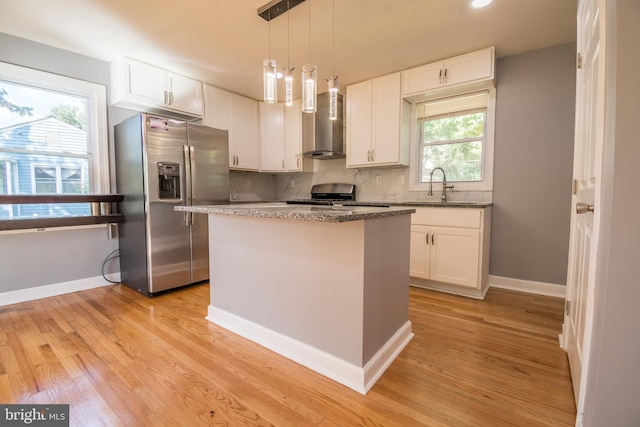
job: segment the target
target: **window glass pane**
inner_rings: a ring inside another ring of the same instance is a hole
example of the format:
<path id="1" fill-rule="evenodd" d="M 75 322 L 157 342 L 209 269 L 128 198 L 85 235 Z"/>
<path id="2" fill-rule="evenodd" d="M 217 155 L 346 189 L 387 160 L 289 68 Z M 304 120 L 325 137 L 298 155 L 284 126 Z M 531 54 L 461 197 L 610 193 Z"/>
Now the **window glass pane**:
<path id="1" fill-rule="evenodd" d="M 92 188 L 89 172 L 89 163 L 91 156 L 89 136 L 87 131 L 90 127 L 87 119 L 88 98 L 71 93 L 49 90 L 43 81 L 42 87 L 31 86 L 0 80 L 0 157 L 9 161 L 12 167 L 9 193 L 13 194 L 90 193 Z M 76 215 L 90 215 L 89 204 L 45 204 L 41 205 L 13 205 L 11 216 L 16 218 L 49 217 Z M 4 172 L 0 186 L 7 190 L 7 171 Z"/>
<path id="2" fill-rule="evenodd" d="M 41 194 L 46 193 L 56 193 L 56 168 L 40 167 L 34 167 L 34 171 L 35 193 Z"/>
<path id="3" fill-rule="evenodd" d="M 484 130 L 484 122 L 485 112 L 477 112 L 475 113 L 437 118 L 424 121 L 422 126 L 423 130 L 423 142 L 430 143 L 441 141 L 448 141 L 482 137 Z"/>
<path id="4" fill-rule="evenodd" d="M 8 194 L 7 184 L 6 169 L 6 163 L 2 162 L 4 163 L 0 163 L 0 194 Z"/>
<path id="5" fill-rule="evenodd" d="M 430 172 L 436 167 L 441 167 L 446 171 L 447 181 L 451 182 L 456 181 L 482 181 L 482 141 L 477 140 L 468 142 L 448 144 L 432 145 L 425 145 L 423 148 L 423 160 L 421 178 L 421 182 L 429 182 L 430 178 Z M 442 175 L 440 172 L 436 172 L 433 177 L 433 182 L 442 182 Z"/>
<path id="6" fill-rule="evenodd" d="M 84 193 L 82 183 L 82 174 L 80 168 L 62 168 L 61 173 L 62 193 Z"/>

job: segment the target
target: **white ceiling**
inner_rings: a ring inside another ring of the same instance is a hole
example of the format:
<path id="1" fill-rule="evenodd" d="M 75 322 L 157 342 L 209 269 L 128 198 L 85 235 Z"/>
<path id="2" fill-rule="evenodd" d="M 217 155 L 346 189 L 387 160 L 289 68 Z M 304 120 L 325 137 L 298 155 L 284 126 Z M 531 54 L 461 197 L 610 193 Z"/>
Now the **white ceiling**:
<path id="1" fill-rule="evenodd" d="M 333 0 L 335 14 L 331 12 L 332 0 L 307 0 L 269 23 L 257 15 L 257 9 L 269 0 L 0 0 L 0 31 L 107 61 L 127 55 L 256 99 L 262 96 L 261 64 L 269 55 L 269 24 L 271 35 L 271 56 L 277 60 L 279 67 L 286 65 L 288 37 L 290 41 L 290 63 L 298 72 L 309 57 L 318 67 L 319 82 L 332 76 L 332 62 L 343 94 L 347 84 L 490 46 L 496 46 L 497 56 L 501 57 L 576 40 L 576 0 L 495 0 L 485 9 L 471 9 L 468 0 Z M 332 56 L 332 23 L 335 29 L 335 50 Z"/>

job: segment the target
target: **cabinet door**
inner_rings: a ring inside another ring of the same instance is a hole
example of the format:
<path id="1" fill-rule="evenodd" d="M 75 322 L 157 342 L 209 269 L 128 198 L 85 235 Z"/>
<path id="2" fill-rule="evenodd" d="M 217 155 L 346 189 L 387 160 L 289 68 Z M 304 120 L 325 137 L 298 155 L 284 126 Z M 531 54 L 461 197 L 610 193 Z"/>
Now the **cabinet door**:
<path id="1" fill-rule="evenodd" d="M 202 86 L 201 82 L 177 74 L 167 73 L 167 87 L 170 93 L 169 106 L 172 109 L 189 113 L 195 115 L 202 116 Z"/>
<path id="2" fill-rule="evenodd" d="M 128 82 L 127 93 L 128 98 L 135 98 L 136 101 L 144 105 L 161 106 L 165 105 L 166 76 L 166 72 L 156 67 L 146 64 L 131 60 L 126 60 L 125 65 L 128 73 L 127 78 Z"/>
<path id="3" fill-rule="evenodd" d="M 284 171 L 285 145 L 285 106 L 281 103 L 267 103 L 261 102 L 259 104 L 260 112 L 259 114 L 262 158 L 262 165 L 261 170 L 266 171 Z"/>
<path id="4" fill-rule="evenodd" d="M 285 171 L 301 171 L 303 168 L 303 158 L 301 157 L 302 149 L 302 122 L 301 101 L 299 100 L 294 101 L 292 106 L 286 107 L 285 105 L 285 133 L 284 137 L 285 141 Z"/>
<path id="5" fill-rule="evenodd" d="M 347 125 L 346 129 L 347 135 L 346 139 L 347 144 L 346 165 L 349 167 L 365 165 L 369 164 L 372 137 L 372 81 L 367 81 L 353 85 L 347 86 Z"/>
<path id="6" fill-rule="evenodd" d="M 205 85 L 204 94 L 204 116 L 203 121 L 204 125 L 218 129 L 229 131 L 229 165 L 232 166 L 234 164 L 235 154 L 233 143 L 236 136 L 231 129 L 231 116 L 232 100 L 233 94 L 214 87 Z"/>
<path id="7" fill-rule="evenodd" d="M 481 234 L 479 230 L 462 228 L 446 227 L 431 227 L 433 238 L 431 247 L 430 274 L 431 280 L 475 288 L 479 288 L 480 238 Z"/>
<path id="8" fill-rule="evenodd" d="M 449 86 L 464 83 L 469 83 L 474 81 L 492 79 L 494 74 L 494 48 L 489 48 L 475 52 L 455 57 L 445 61 L 445 85 Z"/>
<path id="9" fill-rule="evenodd" d="M 443 83 L 443 73 L 444 65 L 442 61 L 439 62 L 428 64 L 407 70 L 402 72 L 402 92 L 403 96 L 407 96 L 416 94 L 420 94 L 426 91 L 441 87 Z"/>
<path id="10" fill-rule="evenodd" d="M 261 165 L 260 162 L 260 148 L 259 125 L 258 102 L 254 100 L 242 96 L 234 95 L 233 100 L 231 120 L 231 131 L 235 135 L 233 139 L 233 145 L 236 158 L 235 168 L 246 170 L 259 170 Z M 234 168 L 233 163 L 230 163 L 230 167 Z"/>
<path id="11" fill-rule="evenodd" d="M 430 235 L 428 227 L 419 225 L 411 225 L 410 250 L 410 276 L 426 279 L 429 279 L 430 259 L 430 250 L 431 246 L 428 240 Z"/>
<path id="12" fill-rule="evenodd" d="M 205 85 L 205 106 L 203 123 L 207 126 L 223 130 L 231 131 L 231 106 L 233 94 L 214 87 Z"/>
<path id="13" fill-rule="evenodd" d="M 372 122 L 373 126 L 371 162 L 377 165 L 390 164 L 396 164 L 399 162 L 400 148 L 400 126 L 401 120 L 400 116 L 401 108 L 400 77 L 400 73 L 396 73 L 390 75 L 374 79 L 373 81 L 372 94 L 373 99 L 372 106 Z"/>

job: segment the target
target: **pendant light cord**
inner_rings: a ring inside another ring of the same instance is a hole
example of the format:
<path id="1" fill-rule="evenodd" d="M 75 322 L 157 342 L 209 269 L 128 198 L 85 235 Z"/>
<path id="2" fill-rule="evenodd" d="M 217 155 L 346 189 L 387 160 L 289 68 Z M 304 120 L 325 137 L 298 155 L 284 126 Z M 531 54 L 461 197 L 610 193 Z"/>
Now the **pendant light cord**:
<path id="1" fill-rule="evenodd" d="M 332 0 L 332 80 L 335 76 L 335 71 L 334 67 L 335 63 L 335 2 L 336 1 Z"/>
<path id="2" fill-rule="evenodd" d="M 271 24 L 271 20 L 270 11 L 268 14 L 268 50 L 269 62 L 270 60 L 271 62 L 270 40 L 271 42 L 271 32 L 270 28 Z"/>
<path id="3" fill-rule="evenodd" d="M 310 61 L 311 54 L 310 56 L 311 48 L 311 0 L 309 0 L 308 14 L 309 26 L 309 37 L 308 44 L 309 42 L 308 51 L 308 63 L 311 64 L 311 59 Z"/>
<path id="4" fill-rule="evenodd" d="M 290 68 L 290 21 L 289 12 L 290 4 L 288 0 L 287 2 L 287 73 L 289 72 Z"/>

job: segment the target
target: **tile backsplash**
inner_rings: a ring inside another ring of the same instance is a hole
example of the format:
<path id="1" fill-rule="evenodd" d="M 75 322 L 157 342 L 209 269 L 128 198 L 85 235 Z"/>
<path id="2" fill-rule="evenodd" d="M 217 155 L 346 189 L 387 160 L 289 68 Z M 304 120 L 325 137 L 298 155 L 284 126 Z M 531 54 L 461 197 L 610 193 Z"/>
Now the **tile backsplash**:
<path id="1" fill-rule="evenodd" d="M 331 160 L 314 160 L 314 173 L 295 173 L 271 174 L 248 172 L 231 171 L 231 201 L 271 201 L 309 198 L 312 185 L 323 183 L 347 183 L 356 185 L 356 196 L 358 201 L 403 202 L 426 201 L 439 201 L 441 191 L 435 192 L 433 196 L 428 196 L 426 191 L 409 191 L 409 167 L 391 168 L 346 169 L 346 159 L 335 159 Z M 466 201 L 487 203 L 492 202 L 492 192 L 462 192 L 454 190 L 448 194 L 448 200 L 462 202 Z"/>

